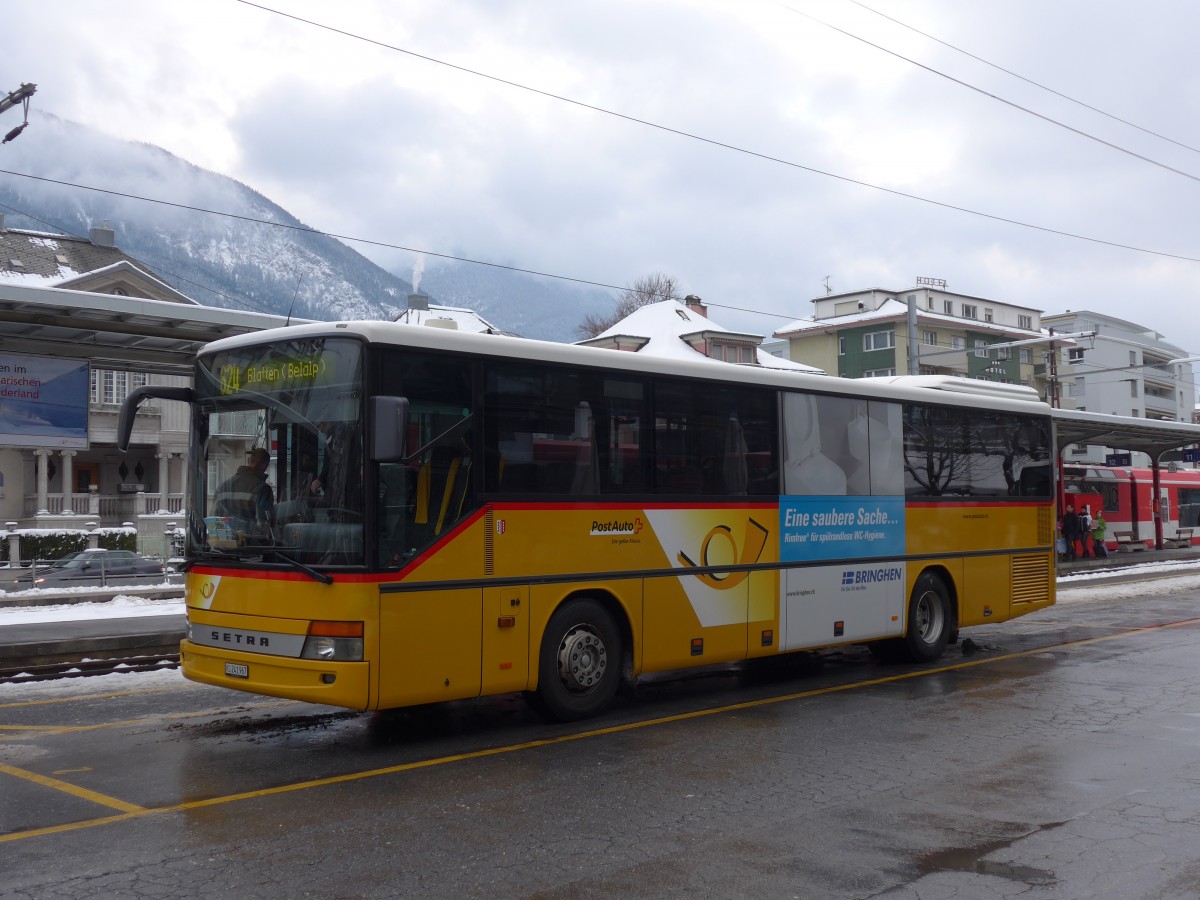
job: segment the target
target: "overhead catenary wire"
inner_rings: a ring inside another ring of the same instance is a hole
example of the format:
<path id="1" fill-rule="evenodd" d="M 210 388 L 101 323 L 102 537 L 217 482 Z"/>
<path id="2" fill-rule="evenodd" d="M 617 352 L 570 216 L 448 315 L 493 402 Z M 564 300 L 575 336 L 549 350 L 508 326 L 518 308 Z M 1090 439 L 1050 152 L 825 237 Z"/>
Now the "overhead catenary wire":
<path id="1" fill-rule="evenodd" d="M 1200 262 L 1200 257 L 1151 249 L 1048 227 L 988 213 L 884 187 L 676 129 L 447 62 L 246 0 L 237 0 L 245 5 L 364 42 L 516 88 L 724 149 L 860 186 L 954 211 L 1062 237 L 1155 256 L 1191 262 Z M 629 288 L 604 282 L 410 247 L 381 240 L 346 235 L 173 202 L 6 170 L 0 170 L 8 174 L 35 179 L 74 188 L 99 192 L 267 225 L 292 229 L 351 242 L 424 254 L 428 256 L 608 289 L 625 290 Z M 712 307 L 793 320 L 796 316 L 734 306 L 714 301 L 705 301 Z"/>
<path id="2" fill-rule="evenodd" d="M 1200 182 L 1200 177 L 1129 149 L 1041 113 L 910 58 L 790 6 L 784 6 L 790 11 L 820 25 L 910 64 L 1026 114 L 1117 151 L 1193 181 Z"/>
<path id="3" fill-rule="evenodd" d="M 0 168 L 0 173 L 47 183 L 217 216 L 355 243 L 422 254 L 432 257 L 569 282 L 582 285 L 622 291 L 633 289 L 626 285 L 620 285 L 465 257 L 373 239 L 320 230 L 305 226 L 273 221 L 226 211 L 222 211 L 83 184 Z M 1064 232 L 1053 232 L 1064 236 L 1152 255 L 1200 263 L 1200 258 L 1155 251 Z M 706 306 L 793 321 L 798 318 L 794 313 L 788 314 L 752 309 L 706 300 Z"/>
<path id="4" fill-rule="evenodd" d="M 845 0 L 848 2 L 960 54 L 1076 105 L 1151 136 L 1199 154 L 1200 149 L 1135 123 L 1027 77 L 1017 72 L 986 59 L 919 29 L 872 7 L 858 0 Z"/>
<path id="5" fill-rule="evenodd" d="M 626 121 L 762 160 L 941 208 L 1045 233 L 1136 252 L 1199 263 L 1200 258 L 1149 249 L 1106 239 L 1096 238 L 968 208 L 860 180 L 675 128 L 473 69 L 286 12 L 249 0 L 235 0 L 244 5 L 307 25 L 467 74 Z M 1200 181 L 1198 177 L 1173 169 L 1185 177 Z M 1084 136 L 1106 143 L 1081 132 Z"/>

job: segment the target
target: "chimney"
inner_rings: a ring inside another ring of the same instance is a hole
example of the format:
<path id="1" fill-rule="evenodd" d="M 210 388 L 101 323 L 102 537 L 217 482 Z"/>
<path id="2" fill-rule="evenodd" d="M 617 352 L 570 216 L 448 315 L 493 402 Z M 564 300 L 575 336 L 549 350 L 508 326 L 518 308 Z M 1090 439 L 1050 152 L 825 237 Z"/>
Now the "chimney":
<path id="1" fill-rule="evenodd" d="M 89 232 L 90 240 L 95 246 L 112 248 L 115 247 L 115 231 L 109 227 L 107 219 L 102 227 L 92 227 Z"/>
<path id="2" fill-rule="evenodd" d="M 429 307 L 429 300 L 428 295 L 417 293 L 408 294 L 408 310 L 428 311 Z"/>
<path id="3" fill-rule="evenodd" d="M 707 309 L 701 298 L 693 294 L 689 294 L 684 299 L 685 306 L 691 311 L 703 317 L 707 318 Z"/>

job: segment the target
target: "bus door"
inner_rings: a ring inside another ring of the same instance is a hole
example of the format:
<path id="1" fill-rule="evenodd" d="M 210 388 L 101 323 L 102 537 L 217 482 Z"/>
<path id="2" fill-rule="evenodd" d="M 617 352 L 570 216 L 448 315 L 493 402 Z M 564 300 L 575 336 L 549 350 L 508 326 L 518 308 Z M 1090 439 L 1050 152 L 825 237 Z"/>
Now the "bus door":
<path id="1" fill-rule="evenodd" d="M 482 693 L 487 694 L 523 690 L 529 686 L 529 590 L 527 586 L 507 586 L 494 588 L 485 588 L 483 602 Z"/>

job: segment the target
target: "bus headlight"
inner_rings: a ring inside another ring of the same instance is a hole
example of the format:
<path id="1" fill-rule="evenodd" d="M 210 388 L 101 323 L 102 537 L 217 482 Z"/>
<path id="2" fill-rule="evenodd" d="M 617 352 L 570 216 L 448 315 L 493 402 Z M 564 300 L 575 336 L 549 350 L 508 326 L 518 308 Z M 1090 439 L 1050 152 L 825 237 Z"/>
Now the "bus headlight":
<path id="1" fill-rule="evenodd" d="M 361 661 L 363 657 L 363 642 L 361 638 L 308 637 L 305 641 L 301 654 L 301 658 L 331 661 Z"/>
<path id="2" fill-rule="evenodd" d="M 364 648 L 362 622 L 313 621 L 310 626 L 299 658 L 329 661 L 362 661 Z"/>

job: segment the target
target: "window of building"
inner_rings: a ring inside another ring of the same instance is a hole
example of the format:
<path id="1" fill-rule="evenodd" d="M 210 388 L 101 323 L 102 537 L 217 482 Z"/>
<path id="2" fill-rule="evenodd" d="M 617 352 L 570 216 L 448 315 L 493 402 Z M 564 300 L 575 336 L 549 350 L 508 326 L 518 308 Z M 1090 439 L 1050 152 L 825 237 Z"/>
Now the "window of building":
<path id="1" fill-rule="evenodd" d="M 890 349 L 895 347 L 895 336 L 893 331 L 883 331 L 864 334 L 864 351 L 872 351 L 877 350 Z"/>
<path id="2" fill-rule="evenodd" d="M 993 323 L 993 310 L 989 308 L 985 308 L 984 313 L 984 321 L 988 323 Z"/>
<path id="3" fill-rule="evenodd" d="M 1132 380 L 1129 382 L 1130 386 L 1130 396 L 1135 398 L 1139 396 L 1138 386 L 1138 382 L 1136 380 Z"/>
<path id="4" fill-rule="evenodd" d="M 838 352 L 839 356 L 844 356 L 846 352 L 846 340 L 844 335 L 838 335 Z"/>
<path id="5" fill-rule="evenodd" d="M 1068 351 L 1068 362 L 1072 364 L 1079 363 L 1084 360 L 1084 348 L 1070 348 Z"/>
<path id="6" fill-rule="evenodd" d="M 1032 352 L 1031 348 L 1018 348 L 1019 356 L 1019 363 L 1028 365 L 1032 363 Z"/>
<path id="7" fill-rule="evenodd" d="M 974 319 L 978 319 L 978 310 L 976 306 L 972 304 L 962 304 L 962 316 L 965 318 Z"/>
<path id="8" fill-rule="evenodd" d="M 962 350 L 966 348 L 966 342 L 965 337 L 956 335 L 951 337 L 951 349 Z"/>
<path id="9" fill-rule="evenodd" d="M 936 331 L 923 331 L 923 341 L 925 345 L 936 346 L 937 344 L 937 335 Z"/>
<path id="10" fill-rule="evenodd" d="M 888 377 L 897 375 L 894 367 L 890 368 L 872 369 L 864 370 L 862 377 L 868 378 L 881 377 Z"/>
<path id="11" fill-rule="evenodd" d="M 1032 316 L 1028 315 L 1018 315 L 1018 327 L 1027 330 L 1032 330 L 1033 327 Z"/>
<path id="12" fill-rule="evenodd" d="M 1010 348 L 1006 347 L 1000 347 L 995 349 L 995 359 L 999 361 L 1007 361 L 1010 357 Z"/>
<path id="13" fill-rule="evenodd" d="M 985 340 L 976 339 L 974 342 L 974 356 L 982 358 L 988 358 L 989 354 L 987 348 L 987 344 Z"/>
<path id="14" fill-rule="evenodd" d="M 753 348 L 745 346 L 717 342 L 712 345 L 712 358 L 725 361 L 733 364 L 750 365 L 755 363 L 755 356 Z"/>
<path id="15" fill-rule="evenodd" d="M 93 404 L 120 405 L 133 389 L 147 384 L 148 378 L 145 373 L 118 371 L 93 368 L 90 373 L 90 399 Z"/>
<path id="16" fill-rule="evenodd" d="M 1068 383 L 1068 396 L 1075 397 L 1083 396 L 1086 392 L 1086 386 L 1085 379 L 1080 376 L 1076 376 L 1073 381 Z"/>
<path id="17" fill-rule="evenodd" d="M 1130 366 L 1137 366 L 1137 355 L 1136 351 L 1131 350 L 1129 353 L 1129 362 Z"/>

